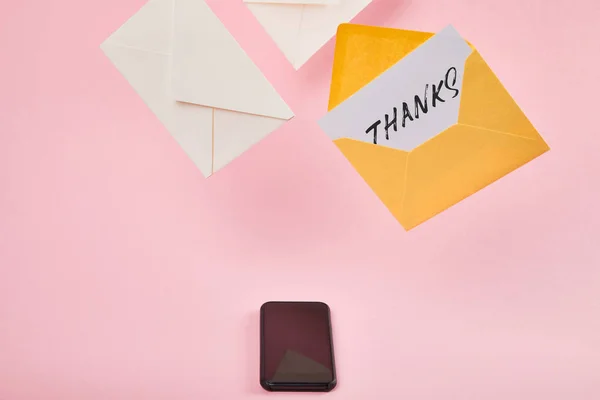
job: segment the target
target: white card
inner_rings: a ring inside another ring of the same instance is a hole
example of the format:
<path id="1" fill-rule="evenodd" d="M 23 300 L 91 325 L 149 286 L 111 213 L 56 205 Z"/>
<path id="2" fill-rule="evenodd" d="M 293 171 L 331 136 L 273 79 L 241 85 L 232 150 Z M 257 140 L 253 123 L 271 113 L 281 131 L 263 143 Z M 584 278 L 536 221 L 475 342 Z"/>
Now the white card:
<path id="1" fill-rule="evenodd" d="M 347 138 L 407 151 L 411 150 L 458 122 L 458 117 L 465 63 L 472 50 L 467 43 L 451 25 L 434 36 L 327 114 L 319 121 L 319 125 L 332 139 Z"/>

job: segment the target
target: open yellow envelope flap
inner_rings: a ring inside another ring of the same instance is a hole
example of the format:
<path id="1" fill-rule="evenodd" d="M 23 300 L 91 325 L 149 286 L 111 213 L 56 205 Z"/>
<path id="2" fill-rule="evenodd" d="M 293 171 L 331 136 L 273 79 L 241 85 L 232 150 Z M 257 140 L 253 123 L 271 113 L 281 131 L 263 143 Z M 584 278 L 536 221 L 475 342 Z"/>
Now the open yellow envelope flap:
<path id="1" fill-rule="evenodd" d="M 548 147 L 478 52 L 474 51 L 466 60 L 458 123 L 409 152 L 349 139 L 336 139 L 335 143 L 369 185 L 405 228 L 409 230 L 547 151 Z M 330 111 L 434 35 L 430 33 L 347 24 L 342 24 L 338 31 L 329 106 Z"/>

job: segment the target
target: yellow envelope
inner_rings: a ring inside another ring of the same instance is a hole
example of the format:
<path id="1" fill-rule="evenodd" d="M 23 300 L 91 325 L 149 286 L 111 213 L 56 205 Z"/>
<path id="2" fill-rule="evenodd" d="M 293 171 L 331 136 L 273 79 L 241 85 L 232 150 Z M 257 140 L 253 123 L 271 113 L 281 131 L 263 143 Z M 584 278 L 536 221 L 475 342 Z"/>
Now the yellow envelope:
<path id="1" fill-rule="evenodd" d="M 407 231 L 411 229 L 549 150 L 548 146 L 477 51 L 473 50 L 466 60 L 457 123 L 410 151 L 405 151 L 347 138 L 333 140 L 337 146 Z M 336 107 L 434 35 L 430 33 L 350 24 L 341 24 L 338 29 L 329 104 L 329 111 Z"/>

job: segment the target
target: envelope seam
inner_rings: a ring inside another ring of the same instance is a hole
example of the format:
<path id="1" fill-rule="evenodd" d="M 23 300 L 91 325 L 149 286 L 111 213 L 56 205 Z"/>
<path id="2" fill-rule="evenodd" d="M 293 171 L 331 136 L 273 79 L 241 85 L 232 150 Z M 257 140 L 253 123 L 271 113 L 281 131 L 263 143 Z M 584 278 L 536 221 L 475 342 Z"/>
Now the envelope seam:
<path id="1" fill-rule="evenodd" d="M 302 3 L 302 10 L 299 23 L 298 26 L 296 38 L 296 42 L 295 49 L 298 50 L 299 48 L 298 43 L 299 43 L 302 30 L 302 25 L 304 17 L 305 9 L 306 5 Z M 298 56 L 298 52 L 296 50 L 294 53 L 294 58 L 291 63 L 295 66 L 297 61 Z"/>
<path id="2" fill-rule="evenodd" d="M 215 108 L 212 108 L 212 123 L 211 136 L 212 134 L 211 144 L 212 150 L 211 148 L 212 153 L 211 160 L 211 174 L 215 173 L 214 172 L 214 168 L 215 148 Z"/>
<path id="3" fill-rule="evenodd" d="M 535 142 L 543 140 L 540 136 L 540 139 L 531 138 L 507 132 L 500 131 L 482 127 L 468 124 L 460 123 L 456 123 L 448 128 L 441 131 L 437 134 L 428 139 L 422 143 L 415 147 L 410 150 L 399 149 L 394 147 L 389 146 L 381 145 L 381 147 L 385 147 L 391 149 L 408 153 L 409 154 L 416 149 L 421 147 L 428 142 L 433 140 L 441 134 L 453 127 L 458 126 L 463 126 L 486 131 L 514 137 Z M 340 137 L 332 140 L 346 139 L 349 140 L 353 140 L 362 143 L 371 143 L 362 140 L 350 137 Z"/>
<path id="4" fill-rule="evenodd" d="M 458 125 L 483 130 L 509 136 L 515 137 L 526 140 L 535 141 L 533 142 L 540 140 L 538 139 L 537 139 L 526 137 L 519 135 L 507 132 L 504 132 L 487 128 L 467 124 L 459 123 L 455 125 Z"/>
<path id="5" fill-rule="evenodd" d="M 404 179 L 402 191 L 402 197 L 400 203 L 400 208 L 399 212 L 401 218 L 404 212 L 404 204 L 406 196 L 407 191 L 408 177 L 408 161 L 410 157 L 410 153 L 408 153 L 406 158 L 405 165 Z"/>
<path id="6" fill-rule="evenodd" d="M 194 103 L 192 102 L 179 100 L 175 99 L 176 102 L 184 104 L 189 104 L 194 106 L 210 108 L 214 110 L 219 110 L 233 112 L 247 115 L 260 117 L 272 119 L 285 121 L 289 121 L 293 116 L 287 119 L 283 118 L 276 117 L 247 112 L 224 108 L 211 106 L 212 105 L 206 105 Z"/>

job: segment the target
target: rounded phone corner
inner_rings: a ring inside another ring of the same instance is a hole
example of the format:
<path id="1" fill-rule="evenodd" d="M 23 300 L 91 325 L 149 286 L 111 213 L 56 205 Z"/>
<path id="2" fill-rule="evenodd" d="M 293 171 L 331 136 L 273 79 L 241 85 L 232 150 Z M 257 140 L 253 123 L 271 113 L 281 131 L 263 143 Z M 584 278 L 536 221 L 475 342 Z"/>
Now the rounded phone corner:
<path id="1" fill-rule="evenodd" d="M 276 303 L 273 301 L 268 301 L 264 303 L 263 303 L 260 308 L 260 311 L 261 313 L 264 312 L 265 308 L 270 304 Z"/>
<path id="2" fill-rule="evenodd" d="M 328 312 L 331 312 L 330 306 L 326 303 L 321 301 L 319 301 L 315 302 L 315 303 L 320 305 L 325 308 Z"/>
<path id="3" fill-rule="evenodd" d="M 337 380 L 335 377 L 332 381 L 327 384 L 326 392 L 327 391 L 328 392 L 333 390 L 337 385 Z"/>
<path id="4" fill-rule="evenodd" d="M 271 384 L 269 381 L 262 379 L 260 379 L 260 386 L 265 390 L 270 392 L 274 390 L 273 389 Z"/>

